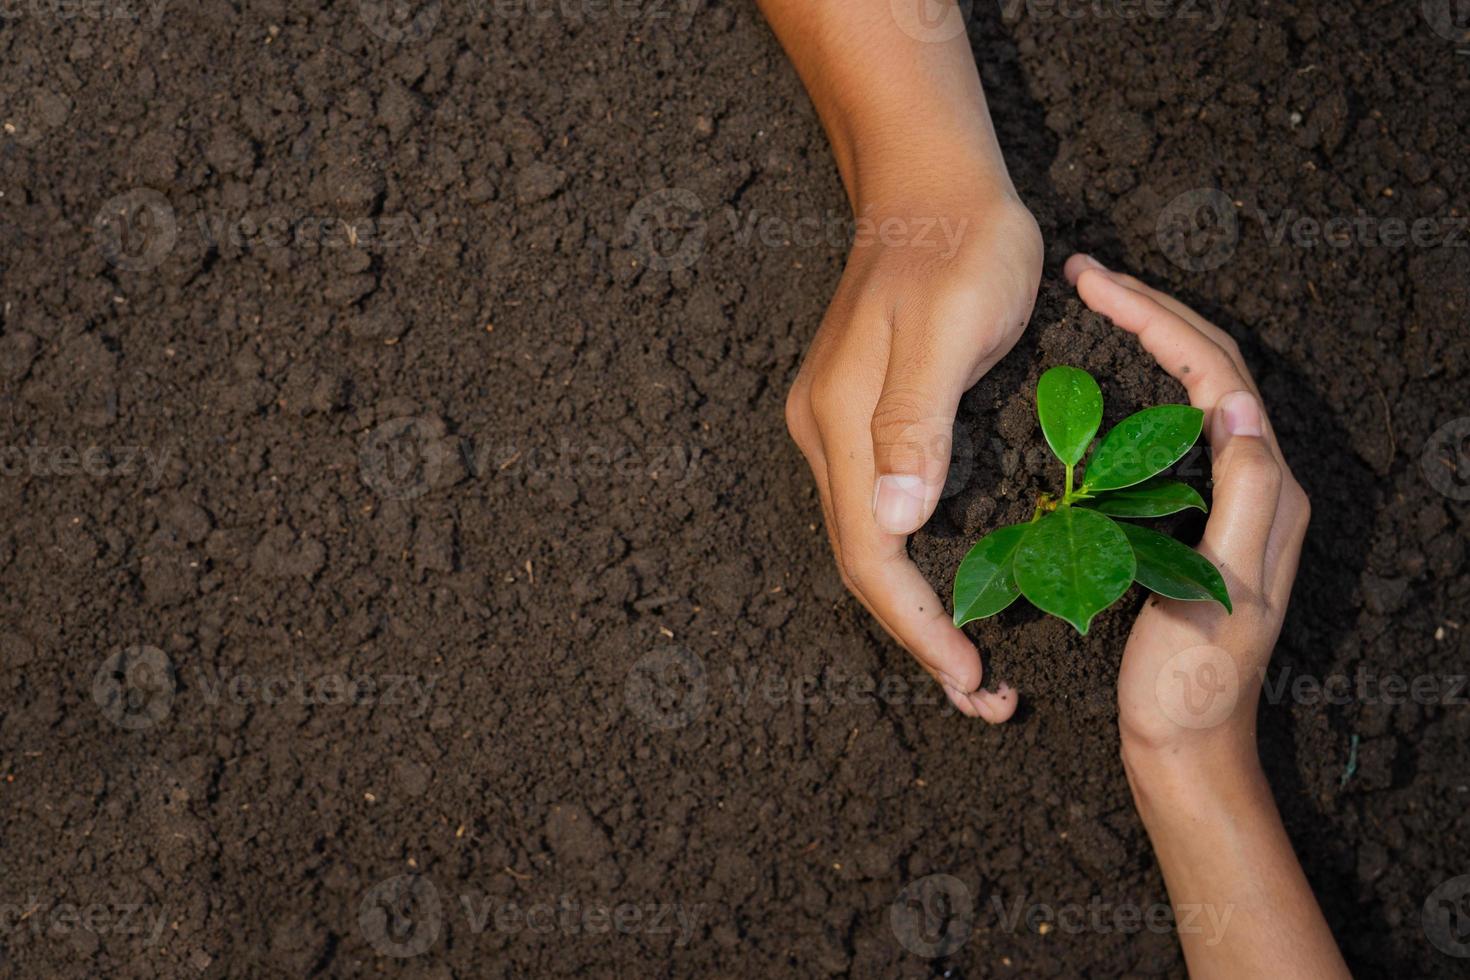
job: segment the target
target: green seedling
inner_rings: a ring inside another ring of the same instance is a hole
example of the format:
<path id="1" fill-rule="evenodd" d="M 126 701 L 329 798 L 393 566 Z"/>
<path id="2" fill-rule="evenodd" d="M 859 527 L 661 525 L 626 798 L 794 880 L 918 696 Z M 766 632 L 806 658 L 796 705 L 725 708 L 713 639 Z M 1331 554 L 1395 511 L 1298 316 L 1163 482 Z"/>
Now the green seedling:
<path id="1" fill-rule="evenodd" d="M 957 626 L 998 614 L 1022 595 L 1041 610 L 1066 620 L 1085 636 L 1093 617 L 1119 599 L 1134 580 L 1160 595 L 1183 600 L 1214 600 L 1231 612 L 1231 601 L 1220 573 L 1208 559 L 1167 535 L 1114 518 L 1155 518 L 1193 508 L 1206 512 L 1205 501 L 1188 485 L 1159 476 L 1193 447 L 1203 428 L 1203 411 L 1183 404 L 1147 408 L 1122 420 L 1102 438 L 1077 479 L 1076 470 L 1101 426 L 1103 399 L 1093 376 L 1075 367 L 1057 366 L 1042 374 L 1037 389 L 1037 412 L 1045 440 L 1066 469 L 1062 495 L 1041 494 L 1030 522 L 999 528 L 979 540 L 962 561 L 954 582 L 954 621 Z"/>

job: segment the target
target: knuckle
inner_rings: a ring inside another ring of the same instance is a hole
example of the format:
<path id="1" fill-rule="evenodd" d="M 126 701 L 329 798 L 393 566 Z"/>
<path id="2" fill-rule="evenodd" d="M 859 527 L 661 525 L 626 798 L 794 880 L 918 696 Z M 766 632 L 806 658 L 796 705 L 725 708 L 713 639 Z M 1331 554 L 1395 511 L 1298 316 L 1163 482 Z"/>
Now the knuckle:
<path id="1" fill-rule="evenodd" d="M 838 559 L 839 571 L 845 586 L 853 593 L 859 593 L 866 568 L 866 564 L 851 554 L 846 552 Z"/>
<path id="2" fill-rule="evenodd" d="M 1300 484 L 1294 477 L 1289 476 L 1284 479 L 1282 489 L 1282 505 L 1303 527 L 1309 523 L 1312 509 L 1310 499 Z"/>
<path id="3" fill-rule="evenodd" d="M 832 421 L 840 415 L 843 396 L 840 382 L 829 375 L 816 377 L 811 383 L 808 398 L 809 412 L 819 427 L 824 424 Z"/>
<path id="4" fill-rule="evenodd" d="M 931 309 L 931 320 L 945 330 L 951 325 L 965 330 L 967 339 L 967 359 L 976 363 L 990 362 L 1005 354 L 1016 344 L 1026 327 L 1035 298 L 1034 288 L 1026 283 L 1024 276 L 997 269 L 987 274 L 986 287 L 980 287 L 970 284 L 946 287 L 934 300 Z M 994 284 L 1002 283 L 1002 288 L 993 293 Z M 997 306 L 997 297 L 1004 297 Z"/>
<path id="5" fill-rule="evenodd" d="M 880 550 L 871 542 L 849 528 L 849 533 L 845 534 L 840 563 L 842 572 L 850 582 L 849 588 L 856 593 L 867 595 L 865 588 L 878 580 L 883 570 L 884 558 Z M 875 595 L 869 598 L 882 598 Z"/>
<path id="6" fill-rule="evenodd" d="M 1253 439 L 1253 444 L 1245 445 L 1237 443 L 1228 450 L 1224 468 L 1224 479 L 1230 483 L 1247 485 L 1257 492 L 1276 500 L 1278 509 L 1283 483 L 1283 475 L 1281 467 L 1266 448 Z"/>
<path id="7" fill-rule="evenodd" d="M 1242 474 L 1252 482 L 1279 495 L 1283 484 L 1283 474 L 1280 466 L 1272 455 L 1262 445 L 1254 445 L 1249 452 L 1242 454 L 1238 465 Z"/>
<path id="8" fill-rule="evenodd" d="M 1044 259 L 1045 243 L 1039 223 L 1030 210 L 1018 201 L 1015 208 L 1007 210 L 998 224 L 1007 252 L 1022 262 L 1027 270 L 1039 268 Z"/>
<path id="9" fill-rule="evenodd" d="M 811 423 L 811 407 L 808 393 L 804 385 L 798 383 L 792 386 L 787 395 L 784 408 L 785 421 L 788 432 L 797 443 L 801 443 Z"/>
<path id="10" fill-rule="evenodd" d="M 887 443 L 900 441 L 908 437 L 909 432 L 923 417 L 924 412 L 922 396 L 914 390 L 898 388 L 885 390 L 875 406 L 871 421 L 871 431 L 876 440 Z"/>

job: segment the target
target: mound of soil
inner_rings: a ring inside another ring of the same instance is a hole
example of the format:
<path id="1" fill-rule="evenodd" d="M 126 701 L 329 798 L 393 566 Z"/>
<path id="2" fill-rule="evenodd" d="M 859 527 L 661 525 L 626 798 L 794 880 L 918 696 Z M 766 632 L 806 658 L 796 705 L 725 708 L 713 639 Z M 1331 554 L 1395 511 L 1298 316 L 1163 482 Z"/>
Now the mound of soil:
<path id="1" fill-rule="evenodd" d="M 851 228 L 828 148 L 796 78 L 751 3 L 540 4 L 202 0 L 198 3 L 10 4 L 0 15 L 0 315 L 0 974 L 79 977 L 322 976 L 1182 976 L 1176 935 L 1154 915 L 1166 896 L 1117 761 L 1112 684 L 1126 603 L 1082 647 L 1022 609 L 975 630 L 995 669 L 1022 688 L 1026 714 L 996 730 L 964 719 L 840 588 L 809 474 L 782 427 L 783 396 L 840 274 Z M 1123 5 L 1091 5 L 1076 19 L 1049 5 L 965 4 L 1002 143 L 1057 263 L 1078 247 L 1172 289 L 1240 339 L 1317 515 L 1276 665 L 1281 676 L 1455 677 L 1467 661 L 1466 486 L 1453 423 L 1465 417 L 1470 260 L 1450 235 L 1470 204 L 1470 62 L 1415 3 L 1302 4 L 1123 17 Z M 1262 709 L 1262 747 L 1294 841 L 1358 976 L 1458 976 L 1463 965 L 1421 927 L 1425 899 L 1470 867 L 1470 711 L 1453 701 L 1354 695 L 1342 703 L 1289 695 Z M 1034 335 L 966 402 L 977 465 L 915 548 L 937 584 L 982 525 L 1009 517 L 1043 472 L 983 457 L 1034 446 L 1025 391 L 1051 358 L 1094 368 L 1114 413 L 1169 398 L 1162 379 L 1073 307 L 1045 298 Z M 1359 216 L 1440 221 L 1437 242 L 1391 245 L 1364 229 L 1310 246 L 1296 222 Z M 913 912 L 933 897 L 954 914 L 936 929 Z M 1009 654 L 1009 633 L 1035 639 L 1036 653 Z"/>
<path id="2" fill-rule="evenodd" d="M 1060 493 L 1063 469 L 1045 442 L 1036 418 L 1035 391 L 1040 374 L 1059 363 L 1082 368 L 1097 378 L 1104 397 L 1103 433 L 1130 414 L 1152 405 L 1189 402 L 1183 387 L 1159 367 L 1133 337 L 1087 309 L 1063 281 L 1043 281 L 1032 320 L 1020 342 L 963 400 L 956 420 L 954 458 L 944 497 L 934 518 L 911 539 L 910 554 L 941 597 L 949 599 L 957 566 L 974 542 L 996 527 L 1030 520 L 1040 493 Z M 1113 740 L 1116 732 L 1091 722 L 1105 716 L 1123 645 L 1145 593 L 1137 586 L 1095 620 L 1086 637 L 1020 599 L 1000 615 L 965 627 L 986 659 L 987 685 L 1002 677 L 1023 691 L 1046 691 L 1046 698 L 1091 705 L 1088 722 L 1074 733 L 1082 743 Z M 1170 472 L 1205 492 L 1209 470 L 1199 446 Z M 1194 519 L 1172 518 L 1153 525 L 1188 539 Z"/>

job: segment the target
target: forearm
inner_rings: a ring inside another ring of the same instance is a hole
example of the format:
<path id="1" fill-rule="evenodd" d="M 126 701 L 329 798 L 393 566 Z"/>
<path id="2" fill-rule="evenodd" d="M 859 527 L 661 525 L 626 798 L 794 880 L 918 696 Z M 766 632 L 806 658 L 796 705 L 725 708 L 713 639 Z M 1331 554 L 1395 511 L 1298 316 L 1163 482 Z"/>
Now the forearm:
<path id="1" fill-rule="evenodd" d="M 1259 977 L 1336 978 L 1350 976 L 1291 846 L 1265 778 L 1251 750 L 1216 746 L 1211 756 L 1165 755 L 1124 745 L 1124 762 L 1138 807 L 1155 849 L 1175 912 L 1190 973 L 1194 979 Z"/>
<path id="2" fill-rule="evenodd" d="M 897 199 L 952 187 L 959 181 L 977 182 L 993 193 L 1014 194 L 992 127 L 968 38 L 963 31 L 942 40 L 923 40 L 923 32 L 900 23 L 891 0 L 757 0 L 804 82 L 831 141 L 841 175 L 855 209 L 866 202 Z M 912 0 L 916 12 L 925 0 Z"/>

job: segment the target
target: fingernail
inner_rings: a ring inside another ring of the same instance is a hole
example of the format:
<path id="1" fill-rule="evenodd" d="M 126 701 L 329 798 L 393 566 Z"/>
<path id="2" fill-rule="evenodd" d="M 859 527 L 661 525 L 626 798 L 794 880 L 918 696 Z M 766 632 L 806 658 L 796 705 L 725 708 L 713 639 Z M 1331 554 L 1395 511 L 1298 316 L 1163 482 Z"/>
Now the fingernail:
<path id="1" fill-rule="evenodd" d="M 979 713 L 976 707 L 968 697 L 946 683 L 943 687 L 947 696 L 956 709 L 968 717 L 977 717 Z"/>
<path id="2" fill-rule="evenodd" d="M 1231 392 L 1220 400 L 1219 407 L 1223 414 L 1227 432 L 1231 435 L 1252 436 L 1257 437 L 1262 435 L 1261 415 L 1256 399 L 1246 391 Z"/>
<path id="3" fill-rule="evenodd" d="M 907 534 L 917 529 L 923 520 L 924 502 L 924 490 L 922 478 L 912 475 L 886 475 L 878 478 L 875 490 L 874 511 L 876 521 L 880 528 L 891 534 Z"/>
<path id="4" fill-rule="evenodd" d="M 1109 271 L 1105 266 L 1089 254 L 1083 253 L 1079 253 L 1080 257 L 1087 268 L 1094 269 L 1098 271 L 1105 272 Z"/>

